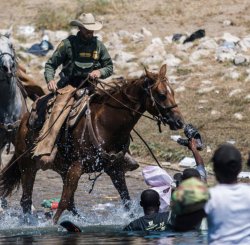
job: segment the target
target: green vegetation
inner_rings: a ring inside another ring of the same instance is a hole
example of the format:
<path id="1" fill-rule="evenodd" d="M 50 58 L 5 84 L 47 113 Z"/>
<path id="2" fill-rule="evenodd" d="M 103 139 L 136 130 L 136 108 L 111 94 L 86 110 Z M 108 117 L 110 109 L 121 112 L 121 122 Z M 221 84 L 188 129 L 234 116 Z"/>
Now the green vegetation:
<path id="1" fill-rule="evenodd" d="M 39 30 L 44 29 L 57 30 L 64 29 L 68 29 L 69 27 L 69 22 L 74 16 L 72 11 L 71 13 L 68 9 L 66 10 L 61 9 L 60 11 L 52 9 L 48 7 L 41 9 L 37 12 L 39 13 L 36 18 L 35 21 L 36 30 L 37 29 Z"/>

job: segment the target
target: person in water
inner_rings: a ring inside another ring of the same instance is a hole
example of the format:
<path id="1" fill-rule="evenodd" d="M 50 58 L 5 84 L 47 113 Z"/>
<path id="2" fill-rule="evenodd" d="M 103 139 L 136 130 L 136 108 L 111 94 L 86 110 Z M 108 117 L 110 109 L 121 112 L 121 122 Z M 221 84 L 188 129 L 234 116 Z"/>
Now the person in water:
<path id="1" fill-rule="evenodd" d="M 192 177 L 188 179 L 183 181 L 174 192 L 172 196 L 171 210 L 166 212 L 159 213 L 160 201 L 160 197 L 158 193 L 154 190 L 150 189 L 144 190 L 141 195 L 141 199 L 140 204 L 142 207 L 145 215 L 133 221 L 123 229 L 126 231 L 164 231 L 168 230 L 185 231 L 199 229 L 202 220 L 205 215 L 204 210 L 204 206 L 209 197 L 207 186 L 201 181 L 198 178 Z"/>

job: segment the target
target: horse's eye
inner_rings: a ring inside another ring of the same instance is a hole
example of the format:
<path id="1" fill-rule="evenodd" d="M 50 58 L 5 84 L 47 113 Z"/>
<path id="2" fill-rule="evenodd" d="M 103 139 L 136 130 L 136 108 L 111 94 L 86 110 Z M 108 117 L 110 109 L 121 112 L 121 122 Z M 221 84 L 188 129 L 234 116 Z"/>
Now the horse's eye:
<path id="1" fill-rule="evenodd" d="M 166 100 L 166 95 L 162 94 L 158 94 L 158 96 L 159 100 L 164 101 Z"/>

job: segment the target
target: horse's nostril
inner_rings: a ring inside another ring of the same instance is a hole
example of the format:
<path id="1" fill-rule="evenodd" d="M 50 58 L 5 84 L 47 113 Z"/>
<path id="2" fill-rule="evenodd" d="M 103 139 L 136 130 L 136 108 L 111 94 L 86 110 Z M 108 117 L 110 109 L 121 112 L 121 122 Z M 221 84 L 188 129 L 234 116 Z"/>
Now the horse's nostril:
<path id="1" fill-rule="evenodd" d="M 3 66 L 4 73 L 5 71 L 7 74 L 8 70 L 8 67 L 4 65 Z"/>

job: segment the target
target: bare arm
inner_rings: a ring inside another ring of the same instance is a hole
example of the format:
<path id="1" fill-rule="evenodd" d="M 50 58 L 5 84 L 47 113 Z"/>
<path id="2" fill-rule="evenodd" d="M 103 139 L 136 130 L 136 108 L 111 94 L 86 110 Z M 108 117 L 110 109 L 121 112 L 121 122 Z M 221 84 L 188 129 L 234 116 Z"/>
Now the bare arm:
<path id="1" fill-rule="evenodd" d="M 203 159 L 200 154 L 198 150 L 197 149 L 196 140 L 193 138 L 191 138 L 188 142 L 188 148 L 192 151 L 194 159 L 195 159 L 196 164 L 196 168 L 200 174 L 201 178 L 202 181 L 206 183 L 207 181 L 207 175 Z"/>
<path id="2" fill-rule="evenodd" d="M 197 149 L 196 140 L 193 138 L 192 137 L 189 141 L 188 146 L 188 148 L 192 151 L 194 159 L 195 159 L 197 167 L 199 165 L 203 165 L 204 167 L 204 163 L 203 159 L 200 154 L 198 150 Z"/>

